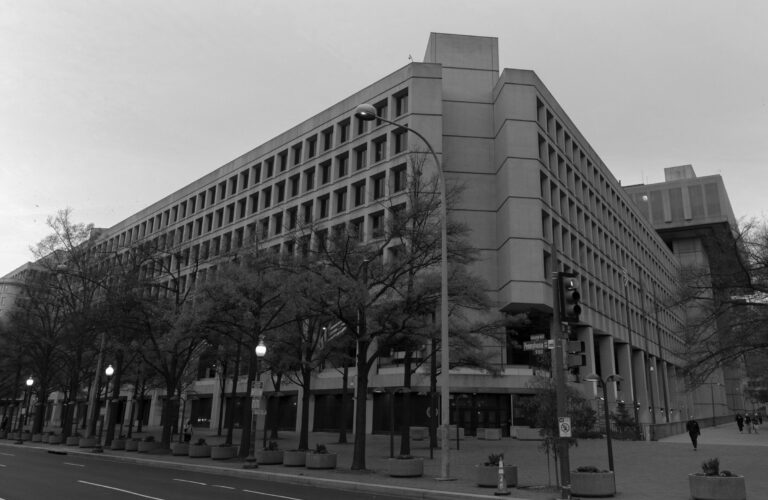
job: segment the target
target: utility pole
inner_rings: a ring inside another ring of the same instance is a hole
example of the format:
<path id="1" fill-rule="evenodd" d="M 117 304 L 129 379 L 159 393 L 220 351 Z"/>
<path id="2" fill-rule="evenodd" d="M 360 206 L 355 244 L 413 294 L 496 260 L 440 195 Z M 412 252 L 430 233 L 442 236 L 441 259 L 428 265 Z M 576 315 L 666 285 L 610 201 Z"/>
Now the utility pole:
<path id="1" fill-rule="evenodd" d="M 564 361 L 564 345 L 567 340 L 563 335 L 563 329 L 561 323 L 560 299 L 561 295 L 560 284 L 560 272 L 553 272 L 552 280 L 553 300 L 553 314 L 552 337 L 555 342 L 552 364 L 555 378 L 557 415 L 559 419 L 567 416 L 567 403 Z M 570 498 L 570 476 L 569 449 L 567 441 L 557 436 L 557 444 L 560 468 L 561 498 L 566 499 Z M 556 252 L 553 252 L 553 262 L 557 262 Z"/>

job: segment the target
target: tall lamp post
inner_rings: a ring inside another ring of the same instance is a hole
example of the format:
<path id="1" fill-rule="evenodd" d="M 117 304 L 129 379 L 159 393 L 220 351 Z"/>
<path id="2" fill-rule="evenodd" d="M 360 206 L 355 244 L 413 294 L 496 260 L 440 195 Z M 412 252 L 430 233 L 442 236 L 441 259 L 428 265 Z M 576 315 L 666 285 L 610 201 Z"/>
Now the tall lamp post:
<path id="1" fill-rule="evenodd" d="M 254 387 L 252 390 L 252 411 L 249 456 L 245 458 L 246 462 L 242 468 L 258 468 L 258 463 L 255 454 L 256 433 L 257 421 L 257 409 L 255 403 L 260 400 L 261 396 L 257 391 L 262 391 L 261 387 Z M 258 344 L 255 348 L 256 360 L 256 379 L 257 385 L 260 385 L 261 378 L 260 361 L 266 355 L 267 347 L 261 337 Z"/>
<path id="2" fill-rule="evenodd" d="M 26 386 L 25 393 L 23 401 L 24 415 L 22 417 L 20 411 L 18 431 L 19 431 L 19 437 L 15 444 L 23 444 L 23 438 L 24 426 L 26 423 L 28 416 L 28 407 L 31 394 L 31 389 L 34 383 L 34 380 L 31 375 L 25 382 Z"/>
<path id="3" fill-rule="evenodd" d="M 614 463 L 612 445 L 612 431 L 611 431 L 608 405 L 607 384 L 610 382 L 620 382 L 624 380 L 620 375 L 616 374 L 608 375 L 604 381 L 598 374 L 589 374 L 584 379 L 598 382 L 602 390 L 604 403 L 604 418 L 606 430 L 606 435 L 609 469 L 612 473 L 614 470 Z"/>
<path id="4" fill-rule="evenodd" d="M 94 453 L 99 453 L 103 452 L 102 438 L 105 420 L 108 420 L 110 411 L 109 386 L 111 378 L 115 371 L 110 363 L 105 370 L 105 376 L 107 377 L 105 387 L 105 414 L 100 423 L 98 435 L 98 443 L 93 450 Z M 100 407 L 100 403 L 99 401 L 100 397 L 98 394 L 96 404 Z M 104 446 L 108 445 L 104 442 Z"/>
<path id="5" fill-rule="evenodd" d="M 447 238 L 447 223 L 446 182 L 440 161 L 429 141 L 418 131 L 405 125 L 399 124 L 377 115 L 376 108 L 372 105 L 367 103 L 359 105 L 355 108 L 355 117 L 365 121 L 379 120 L 410 132 L 419 137 L 427 147 L 435 163 L 440 187 L 441 251 L 441 369 L 440 377 L 441 393 L 441 431 L 440 435 L 441 445 L 441 475 L 439 479 L 444 480 L 450 479 L 449 427 L 450 423 L 449 349 L 448 310 L 448 271 Z"/>

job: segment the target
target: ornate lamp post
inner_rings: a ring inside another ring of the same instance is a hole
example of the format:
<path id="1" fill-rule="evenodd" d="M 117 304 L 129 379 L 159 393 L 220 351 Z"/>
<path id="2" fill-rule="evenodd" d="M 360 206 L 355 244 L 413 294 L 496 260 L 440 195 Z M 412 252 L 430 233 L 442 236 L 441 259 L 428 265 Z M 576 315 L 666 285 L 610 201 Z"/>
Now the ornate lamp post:
<path id="1" fill-rule="evenodd" d="M 15 444 L 23 444 L 23 438 L 24 426 L 27 422 L 29 409 L 29 402 L 31 399 L 31 389 L 34 384 L 34 380 L 31 374 L 25 383 L 26 387 L 22 406 L 24 409 L 24 415 L 19 415 L 19 426 L 18 424 L 19 437 Z"/>
<path id="2" fill-rule="evenodd" d="M 612 445 L 612 432 L 611 430 L 608 406 L 607 383 L 612 382 L 619 382 L 623 381 L 623 378 L 617 374 L 608 375 L 605 380 L 596 374 L 591 374 L 585 377 L 586 380 L 596 381 L 601 386 L 604 402 L 604 415 L 606 431 L 606 438 L 608 455 L 609 469 L 612 473 L 614 470 L 614 465 Z"/>
<path id="3" fill-rule="evenodd" d="M 252 415 L 251 422 L 250 445 L 249 454 L 243 468 L 258 468 L 257 459 L 255 455 L 256 432 L 257 422 L 257 409 L 255 403 L 260 400 L 262 388 L 260 385 L 261 379 L 260 360 L 266 355 L 267 347 L 261 337 L 258 344 L 255 348 L 256 360 L 256 377 L 257 387 L 252 388 Z"/>
<path id="4" fill-rule="evenodd" d="M 109 364 L 104 373 L 107 378 L 105 386 L 105 414 L 100 423 L 98 435 L 98 444 L 93 450 L 94 453 L 99 453 L 103 452 L 102 440 L 104 424 L 104 420 L 108 420 L 110 411 L 109 388 L 110 381 L 115 371 L 111 364 Z M 100 397 L 98 394 L 96 403 L 100 406 L 100 402 L 99 401 Z"/>
<path id="5" fill-rule="evenodd" d="M 441 254 L 441 370 L 440 375 L 441 397 L 441 430 L 440 434 L 441 446 L 441 475 L 439 479 L 444 480 L 450 479 L 449 427 L 450 423 L 449 350 L 448 305 L 447 224 L 446 184 L 440 161 L 429 141 L 418 131 L 405 125 L 399 124 L 377 115 L 375 107 L 368 103 L 359 105 L 355 109 L 355 116 L 364 121 L 378 120 L 393 125 L 410 132 L 419 137 L 427 147 L 435 163 L 439 181 L 440 193 Z"/>

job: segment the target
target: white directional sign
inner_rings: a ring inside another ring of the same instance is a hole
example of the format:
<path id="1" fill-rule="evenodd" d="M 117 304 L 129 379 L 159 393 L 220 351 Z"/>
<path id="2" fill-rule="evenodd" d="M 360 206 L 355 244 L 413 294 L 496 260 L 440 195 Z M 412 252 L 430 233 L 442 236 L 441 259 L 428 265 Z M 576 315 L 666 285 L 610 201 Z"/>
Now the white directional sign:
<path id="1" fill-rule="evenodd" d="M 252 391 L 252 397 L 260 398 L 263 394 L 264 382 L 262 381 L 254 381 L 254 383 L 251 393 Z"/>
<path id="2" fill-rule="evenodd" d="M 553 349 L 555 344 L 553 340 L 540 340 L 538 341 L 533 341 L 523 342 L 523 349 L 526 351 L 540 350 Z"/>
<path id="3" fill-rule="evenodd" d="M 559 425 L 559 437 L 572 437 L 571 426 L 571 421 L 569 417 L 558 417 Z"/>

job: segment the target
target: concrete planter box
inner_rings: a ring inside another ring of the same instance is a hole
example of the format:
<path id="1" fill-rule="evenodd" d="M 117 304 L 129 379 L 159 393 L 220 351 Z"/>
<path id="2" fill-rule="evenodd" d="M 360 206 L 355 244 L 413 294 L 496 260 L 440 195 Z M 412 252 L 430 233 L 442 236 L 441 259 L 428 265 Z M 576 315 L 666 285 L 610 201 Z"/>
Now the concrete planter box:
<path id="1" fill-rule="evenodd" d="M 514 437 L 520 440 L 541 440 L 543 439 L 540 433 L 540 429 L 528 427 L 517 426 L 513 428 L 514 432 Z"/>
<path id="2" fill-rule="evenodd" d="M 0 431 L 0 439 L 7 439 L 8 432 L 6 431 Z"/>
<path id="3" fill-rule="evenodd" d="M 337 464 L 337 454 L 333 453 L 314 453 L 308 452 L 306 454 L 305 465 L 307 469 L 335 469 Z"/>
<path id="4" fill-rule="evenodd" d="M 284 452 L 283 465 L 290 467 L 302 467 L 306 465 L 306 460 L 307 452 L 302 450 L 285 450 Z"/>
<path id="5" fill-rule="evenodd" d="M 575 496 L 590 497 L 610 497 L 614 496 L 616 492 L 615 483 L 615 477 L 613 472 L 585 472 L 571 471 L 570 477 L 571 481 L 571 494 Z"/>
<path id="6" fill-rule="evenodd" d="M 31 433 L 27 431 L 23 431 L 21 435 L 21 439 L 25 441 L 30 441 L 32 437 Z"/>
<path id="7" fill-rule="evenodd" d="M 127 439 L 125 443 L 125 451 L 138 451 L 138 446 L 139 440 L 133 439 Z"/>
<path id="8" fill-rule="evenodd" d="M 78 447 L 83 448 L 93 448 L 99 446 L 99 441 L 97 437 L 89 437 L 91 438 L 80 437 L 78 443 Z"/>
<path id="9" fill-rule="evenodd" d="M 477 428 L 477 438 L 487 440 L 501 440 L 501 429 L 497 428 Z"/>
<path id="10" fill-rule="evenodd" d="M 181 443 L 175 442 L 171 444 L 171 454 L 174 456 L 189 456 L 189 443 Z"/>
<path id="11" fill-rule="evenodd" d="M 62 442 L 62 436 L 60 435 L 50 435 L 48 441 L 49 444 L 61 444 Z"/>
<path id="12" fill-rule="evenodd" d="M 213 446 L 210 450 L 210 455 L 213 460 L 225 460 L 233 458 L 237 455 L 237 446 Z"/>
<path id="13" fill-rule="evenodd" d="M 65 445 L 68 446 L 78 446 L 80 438 L 75 436 L 69 436 L 66 438 Z"/>
<path id="14" fill-rule="evenodd" d="M 421 441 L 429 438 L 429 430 L 427 427 L 415 426 L 411 426 L 409 430 L 410 439 L 416 441 Z"/>
<path id="15" fill-rule="evenodd" d="M 390 458 L 386 461 L 388 462 L 389 474 L 390 477 L 421 477 L 423 474 L 423 458 L 417 458 L 403 459 L 395 458 Z"/>
<path id="16" fill-rule="evenodd" d="M 477 473 L 477 485 L 481 487 L 487 487 L 489 488 L 498 486 L 498 466 L 488 465 L 477 465 L 475 466 Z M 508 465 L 503 467 L 505 480 L 508 487 L 514 487 L 517 485 L 518 475 L 517 466 Z"/>
<path id="17" fill-rule="evenodd" d="M 258 450 L 256 453 L 257 463 L 260 465 L 270 465 L 283 464 L 284 458 L 284 450 Z"/>
<path id="18" fill-rule="evenodd" d="M 159 443 L 154 441 L 139 441 L 137 444 L 137 451 L 140 453 L 148 453 L 155 449 L 159 447 Z"/>
<path id="19" fill-rule="evenodd" d="M 201 445 L 195 444 L 190 444 L 188 448 L 188 456 L 191 458 L 209 458 L 211 455 L 211 446 L 206 444 Z"/>
<path id="20" fill-rule="evenodd" d="M 113 439 L 110 444 L 110 449 L 113 450 L 124 450 L 126 445 L 126 440 L 124 439 Z"/>
<path id="21" fill-rule="evenodd" d="M 17 432 L 8 432 L 6 438 L 9 440 L 18 440 L 19 438 L 19 433 Z"/>
<path id="22" fill-rule="evenodd" d="M 31 441 L 34 442 L 41 443 L 43 439 L 43 435 L 39 433 L 35 433 L 37 434 L 32 434 Z"/>
<path id="23" fill-rule="evenodd" d="M 694 500 L 746 500 L 746 489 L 745 478 L 742 476 L 731 477 L 713 476 L 707 476 L 696 474 L 689 474 L 689 483 L 691 498 Z"/>
<path id="24" fill-rule="evenodd" d="M 39 438 L 41 439 L 40 442 L 45 443 L 49 443 L 50 441 L 50 434 L 44 434 Z M 34 436 L 32 437 L 34 438 Z M 32 440 L 34 441 L 34 439 Z"/>

